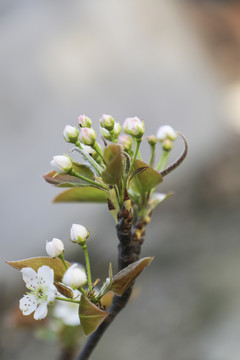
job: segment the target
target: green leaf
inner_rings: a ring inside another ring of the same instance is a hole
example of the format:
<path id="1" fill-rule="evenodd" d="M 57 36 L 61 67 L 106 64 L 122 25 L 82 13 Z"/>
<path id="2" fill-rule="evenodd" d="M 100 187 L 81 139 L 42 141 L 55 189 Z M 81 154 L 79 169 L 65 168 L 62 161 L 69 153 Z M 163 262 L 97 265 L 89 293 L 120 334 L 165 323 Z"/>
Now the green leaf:
<path id="1" fill-rule="evenodd" d="M 98 327 L 104 320 L 109 314 L 109 313 L 100 309 L 87 298 L 86 297 L 82 295 L 81 297 L 79 309 L 79 315 L 81 323 L 81 325 L 85 335 L 89 335 L 97 329 Z"/>
<path id="2" fill-rule="evenodd" d="M 134 163 L 132 176 L 131 181 L 131 187 L 134 192 L 138 193 L 143 194 L 148 191 L 155 187 L 162 182 L 162 177 L 160 173 L 159 173 L 155 170 L 142 161 L 137 159 Z"/>
<path id="3" fill-rule="evenodd" d="M 106 184 L 109 184 L 114 185 L 118 183 L 122 175 L 122 153 L 121 146 L 116 144 L 111 144 L 104 148 L 103 159 L 106 165 L 106 169 L 103 171 L 101 175 L 103 180 Z"/>
<path id="4" fill-rule="evenodd" d="M 84 187 L 80 187 L 72 189 L 67 190 L 61 193 L 54 198 L 53 202 L 89 202 L 104 203 L 106 202 L 108 197 L 108 193 L 100 189 L 94 187 L 88 186 Z"/>
<path id="5" fill-rule="evenodd" d="M 54 277 L 55 281 L 61 281 L 66 269 L 64 265 L 61 260 L 56 258 L 56 259 L 48 257 L 33 257 L 35 258 L 23 259 L 25 260 L 11 261 L 7 261 L 8 264 L 17 269 L 20 270 L 25 267 L 30 267 L 34 270 L 37 271 L 39 267 L 45 265 L 53 269 L 54 271 Z M 66 262 L 68 266 L 72 265 L 68 262 Z"/>
<path id="6" fill-rule="evenodd" d="M 43 177 L 47 182 L 58 187 L 70 187 L 87 186 L 90 184 L 89 183 L 85 181 L 74 176 L 72 176 L 68 174 L 60 174 L 55 171 L 52 171 L 43 176 Z M 76 172 L 80 175 L 86 177 L 91 180 L 94 180 L 94 175 L 91 169 L 87 166 L 83 164 L 79 164 L 75 162 L 73 162 L 73 170 Z"/>
<path id="7" fill-rule="evenodd" d="M 69 298 L 73 299 L 74 295 L 73 291 L 71 289 L 64 285 L 60 283 L 55 281 L 54 284 L 59 292 L 64 296 L 68 298 Z"/>
<path id="8" fill-rule="evenodd" d="M 137 277 L 144 269 L 147 266 L 152 262 L 153 258 L 154 257 L 146 257 L 144 258 L 139 260 L 131 264 L 122 270 L 116 275 L 113 277 L 113 281 L 110 289 L 108 290 L 112 291 L 119 296 L 122 296 L 124 293 L 131 285 Z"/>

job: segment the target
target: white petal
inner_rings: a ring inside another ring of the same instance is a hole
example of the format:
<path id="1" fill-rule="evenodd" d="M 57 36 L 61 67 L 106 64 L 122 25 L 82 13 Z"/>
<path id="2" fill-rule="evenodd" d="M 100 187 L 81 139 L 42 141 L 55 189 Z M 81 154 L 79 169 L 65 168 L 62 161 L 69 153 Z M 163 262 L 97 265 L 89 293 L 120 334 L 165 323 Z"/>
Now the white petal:
<path id="1" fill-rule="evenodd" d="M 31 295 L 24 295 L 23 298 L 20 299 L 19 303 L 19 307 L 23 314 L 24 315 L 29 315 L 34 311 L 36 310 L 37 306 L 37 300 L 35 296 L 30 294 Z"/>
<path id="2" fill-rule="evenodd" d="M 34 319 L 36 320 L 40 320 L 46 317 L 48 312 L 47 306 L 47 302 L 44 302 L 40 304 L 36 310 L 34 314 Z"/>
<path id="3" fill-rule="evenodd" d="M 26 286 L 28 289 L 32 289 L 36 288 L 38 284 L 38 280 L 36 272 L 31 268 L 30 267 L 26 267 L 21 270 L 23 278 L 26 284 Z"/>
<path id="4" fill-rule="evenodd" d="M 38 269 L 38 277 L 41 283 L 47 286 L 49 285 L 47 284 L 53 284 L 54 278 L 54 274 L 53 269 L 47 266 L 43 266 Z"/>
<path id="5" fill-rule="evenodd" d="M 53 301 L 55 298 L 57 294 L 57 288 L 54 286 L 56 285 L 50 284 L 49 283 L 48 288 L 46 292 L 47 298 L 47 302 Z"/>

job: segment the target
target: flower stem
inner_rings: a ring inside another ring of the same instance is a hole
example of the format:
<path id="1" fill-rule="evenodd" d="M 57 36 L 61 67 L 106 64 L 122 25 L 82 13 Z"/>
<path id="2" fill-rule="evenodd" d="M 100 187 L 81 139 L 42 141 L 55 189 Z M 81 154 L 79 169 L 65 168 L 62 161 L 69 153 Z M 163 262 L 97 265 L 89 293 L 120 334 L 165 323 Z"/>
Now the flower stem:
<path id="1" fill-rule="evenodd" d="M 97 172 L 100 176 L 102 169 L 102 168 L 89 154 L 85 151 L 81 145 L 81 144 L 79 141 L 75 143 L 75 146 L 79 148 L 82 155 L 84 154 L 84 158 L 85 156 L 86 158 L 91 165 Z"/>
<path id="2" fill-rule="evenodd" d="M 82 245 L 81 246 L 84 252 L 86 265 L 87 271 L 88 281 L 89 291 L 92 291 L 93 288 L 92 287 L 91 271 L 90 267 L 90 263 L 87 247 L 86 243 Z"/>
<path id="3" fill-rule="evenodd" d="M 150 161 L 149 162 L 149 166 L 152 166 L 154 158 L 156 146 L 156 145 L 157 144 L 151 146 L 151 148 L 152 148 Z"/>
<path id="4" fill-rule="evenodd" d="M 89 183 L 90 183 L 90 184 L 103 189 L 106 191 L 107 190 L 104 186 L 99 183 L 89 179 L 86 177 L 79 174 L 74 170 L 72 169 L 70 173 L 70 175 L 74 176 Z"/>
<path id="5" fill-rule="evenodd" d="M 66 269 L 68 269 L 68 266 L 63 256 L 63 254 L 60 254 L 58 257 L 61 259 Z"/>
<path id="6" fill-rule="evenodd" d="M 67 298 L 60 297 L 56 296 L 58 297 L 55 297 L 55 299 L 59 300 L 73 303 L 80 304 L 80 301 L 75 300 Z"/>
<path id="7" fill-rule="evenodd" d="M 163 170 L 166 165 L 167 161 L 168 161 L 169 151 L 163 151 L 163 153 L 155 169 L 157 172 L 160 168 L 161 166 L 161 171 Z"/>
<path id="8" fill-rule="evenodd" d="M 140 138 L 141 139 L 136 139 L 136 146 L 135 151 L 131 164 L 129 172 L 130 175 L 132 170 L 132 169 L 134 165 L 134 163 L 137 157 L 139 150 L 142 139 Z"/>

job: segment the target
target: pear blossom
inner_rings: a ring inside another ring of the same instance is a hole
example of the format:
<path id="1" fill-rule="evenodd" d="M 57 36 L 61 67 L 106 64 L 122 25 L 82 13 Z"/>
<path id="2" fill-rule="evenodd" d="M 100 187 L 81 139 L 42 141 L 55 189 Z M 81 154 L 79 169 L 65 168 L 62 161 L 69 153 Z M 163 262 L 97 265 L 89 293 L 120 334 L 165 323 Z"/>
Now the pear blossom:
<path id="1" fill-rule="evenodd" d="M 80 127 L 84 128 L 85 127 L 90 128 L 92 124 L 92 120 L 90 118 L 83 114 L 84 115 L 80 115 L 78 118 L 78 122 Z"/>
<path id="2" fill-rule="evenodd" d="M 65 141 L 72 143 L 76 143 L 78 140 L 79 132 L 75 127 L 68 125 L 66 125 L 64 129 L 63 134 Z"/>
<path id="3" fill-rule="evenodd" d="M 120 133 L 122 128 L 119 122 L 115 122 L 113 130 L 113 133 L 116 138 L 118 137 Z"/>
<path id="4" fill-rule="evenodd" d="M 23 315 L 29 315 L 34 312 L 34 320 L 40 320 L 46 317 L 48 312 L 48 308 L 47 307 L 48 303 L 54 300 L 57 294 L 57 290 L 54 284 L 54 274 L 53 269 L 47 266 L 41 266 L 36 273 L 32 268 L 28 267 L 24 268 L 21 270 L 23 278 L 26 284 L 26 286 L 30 291 L 20 299 L 19 306 L 20 310 L 22 311 Z"/>
<path id="5" fill-rule="evenodd" d="M 81 266 L 76 263 L 75 263 L 68 268 L 64 274 L 63 278 L 62 280 L 64 284 L 73 288 L 74 289 L 78 288 L 82 286 L 87 282 L 87 278 L 85 270 Z"/>
<path id="6" fill-rule="evenodd" d="M 89 235 L 89 233 L 86 228 L 82 225 L 78 224 L 72 224 L 72 226 L 70 232 L 71 241 L 74 242 L 81 243 L 85 241 Z"/>
<path id="7" fill-rule="evenodd" d="M 90 146 L 94 144 L 96 140 L 96 133 L 94 129 L 85 127 L 86 128 L 81 128 L 80 135 L 80 140 L 84 145 L 88 145 Z"/>
<path id="8" fill-rule="evenodd" d="M 113 117 L 111 115 L 103 114 L 100 120 L 99 119 L 100 125 L 101 127 L 107 129 L 109 131 L 113 129 L 114 127 L 115 121 Z"/>
<path id="9" fill-rule="evenodd" d="M 62 322 L 66 325 L 72 326 L 76 326 L 80 325 L 80 320 L 78 312 L 79 308 L 79 305 L 75 303 L 68 302 L 56 300 L 55 305 L 53 311 L 53 316 L 58 319 L 62 320 Z M 73 290 L 74 296 L 74 300 L 80 301 L 81 295 L 81 293 L 77 290 Z"/>
<path id="10" fill-rule="evenodd" d="M 112 136 L 108 130 L 104 128 L 101 127 L 100 129 L 102 137 L 107 140 L 112 140 Z"/>
<path id="11" fill-rule="evenodd" d="M 156 145 L 157 141 L 157 137 L 153 135 L 151 135 L 147 137 L 147 139 L 148 143 L 152 146 Z"/>
<path id="12" fill-rule="evenodd" d="M 51 162 L 50 162 L 56 172 L 61 174 L 65 174 L 69 173 L 72 168 L 72 162 L 70 158 L 64 155 L 58 155 L 53 157 L 53 161 L 52 159 Z"/>
<path id="13" fill-rule="evenodd" d="M 57 238 L 53 238 L 52 241 L 46 242 L 46 251 L 49 256 L 54 258 L 57 257 L 62 254 L 64 250 L 64 246 L 63 242 L 59 239 Z"/>
<path id="14" fill-rule="evenodd" d="M 169 139 L 168 138 L 166 139 L 162 142 L 162 149 L 166 151 L 168 151 L 172 150 L 173 146 L 173 142 Z"/>
<path id="15" fill-rule="evenodd" d="M 168 139 L 172 141 L 176 140 L 176 139 L 178 135 L 176 131 L 170 126 L 169 125 L 165 125 L 160 127 L 159 128 L 157 132 L 156 136 L 160 142 L 161 142 L 168 138 Z"/>
<path id="16" fill-rule="evenodd" d="M 128 134 L 133 136 L 137 138 L 141 138 L 144 133 L 145 129 L 144 123 L 138 117 L 134 117 L 132 118 L 127 118 L 124 122 L 123 126 L 123 130 Z"/>

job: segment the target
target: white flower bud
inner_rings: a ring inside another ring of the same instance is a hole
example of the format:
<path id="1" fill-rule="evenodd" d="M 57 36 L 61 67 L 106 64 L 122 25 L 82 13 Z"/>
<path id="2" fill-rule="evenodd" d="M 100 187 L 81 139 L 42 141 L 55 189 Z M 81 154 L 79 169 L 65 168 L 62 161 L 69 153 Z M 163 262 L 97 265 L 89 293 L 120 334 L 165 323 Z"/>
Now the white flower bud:
<path id="1" fill-rule="evenodd" d="M 57 155 L 59 156 L 54 156 L 52 161 L 50 162 L 56 172 L 61 174 L 65 174 L 69 173 L 72 168 L 72 162 L 70 158 L 66 156 L 62 155 Z"/>
<path id="2" fill-rule="evenodd" d="M 168 151 L 172 150 L 173 146 L 173 142 L 169 139 L 168 138 L 166 139 L 162 142 L 162 149 L 166 151 Z"/>
<path id="3" fill-rule="evenodd" d="M 53 238 L 52 241 L 46 242 L 46 251 L 49 256 L 54 258 L 57 257 L 62 254 L 64 250 L 64 246 L 63 242 L 59 239 L 57 238 Z"/>
<path id="4" fill-rule="evenodd" d="M 71 228 L 70 233 L 71 241 L 74 242 L 80 243 L 85 241 L 88 238 L 89 234 L 89 233 L 85 227 L 79 224 L 73 224 Z"/>
<path id="5" fill-rule="evenodd" d="M 115 121 L 113 117 L 110 115 L 103 114 L 101 119 L 98 121 L 100 121 L 100 125 L 101 127 L 106 129 L 110 131 L 111 130 L 114 128 Z"/>
<path id="6" fill-rule="evenodd" d="M 63 132 L 63 135 L 66 142 L 75 143 L 78 141 L 79 132 L 76 128 L 69 125 L 66 125 Z"/>
<path id="7" fill-rule="evenodd" d="M 121 126 L 119 122 L 115 122 L 113 130 L 113 133 L 116 138 L 118 137 L 120 133 L 122 128 L 121 127 Z"/>
<path id="8" fill-rule="evenodd" d="M 78 288 L 84 285 L 87 281 L 87 277 L 85 271 L 82 267 L 77 264 L 73 264 L 65 272 L 62 280 L 64 284 L 73 288 L 74 289 Z"/>
<path id="9" fill-rule="evenodd" d="M 137 138 L 141 138 L 143 136 L 145 129 L 144 124 L 138 117 L 134 117 L 132 118 L 127 118 L 124 123 L 123 126 L 123 130 L 130 135 L 131 135 Z"/>
<path id="10" fill-rule="evenodd" d="M 122 145 L 123 146 L 123 150 L 125 151 L 129 151 L 132 147 L 132 138 L 130 136 L 126 135 L 120 135 L 118 139 L 118 143 Z"/>
<path id="11" fill-rule="evenodd" d="M 148 143 L 152 146 L 156 145 L 157 141 L 157 137 L 153 135 L 151 135 L 147 137 L 147 139 Z"/>
<path id="12" fill-rule="evenodd" d="M 176 140 L 178 135 L 176 131 L 170 126 L 169 125 L 165 125 L 160 127 L 159 128 L 157 132 L 157 137 L 160 142 L 164 141 L 167 137 L 169 139 L 172 141 Z"/>
<path id="13" fill-rule="evenodd" d="M 111 140 L 110 141 L 112 140 L 112 136 L 109 132 L 109 131 L 102 127 L 100 129 L 102 137 L 107 140 Z"/>
<path id="14" fill-rule="evenodd" d="M 96 133 L 94 129 L 85 127 L 86 128 L 81 128 L 80 135 L 80 140 L 84 145 L 88 145 L 90 146 L 94 144 L 96 140 Z"/>
<path id="15" fill-rule="evenodd" d="M 85 127 L 90 128 L 92 124 L 92 120 L 90 118 L 83 114 L 84 115 L 80 115 L 78 118 L 78 122 L 80 127 L 85 128 Z"/>

